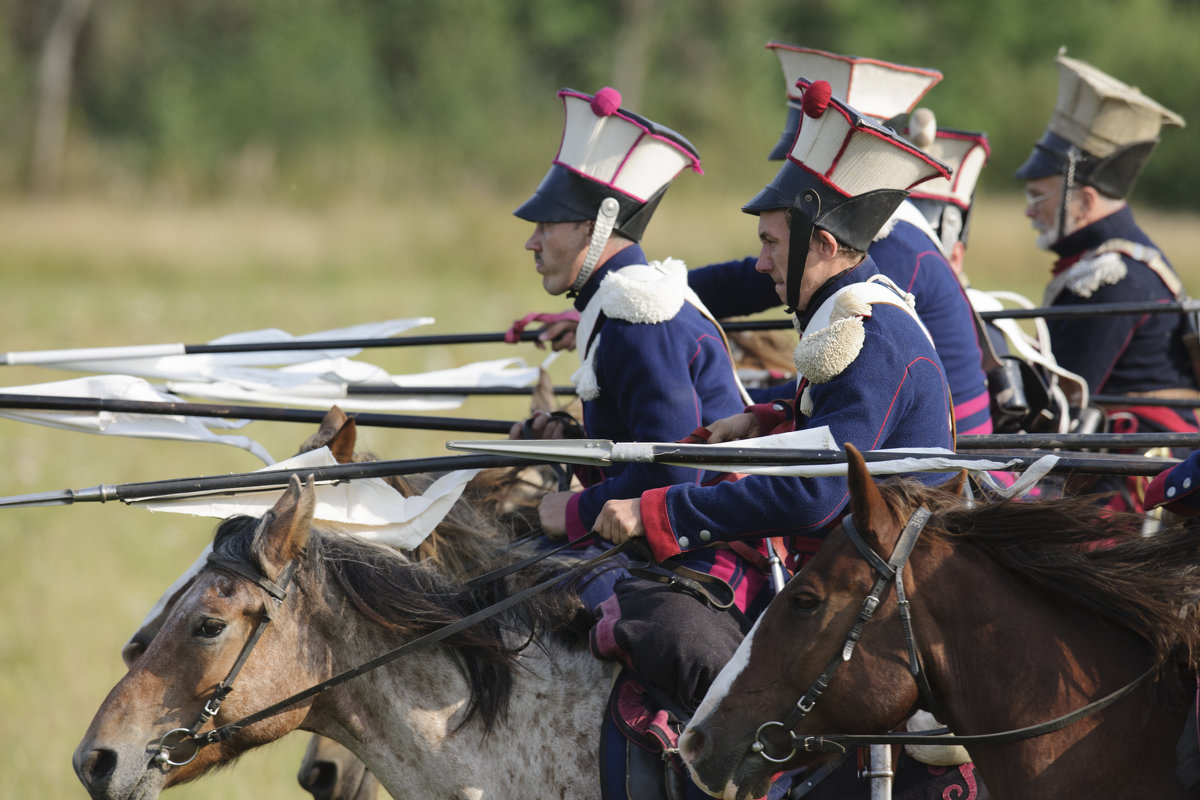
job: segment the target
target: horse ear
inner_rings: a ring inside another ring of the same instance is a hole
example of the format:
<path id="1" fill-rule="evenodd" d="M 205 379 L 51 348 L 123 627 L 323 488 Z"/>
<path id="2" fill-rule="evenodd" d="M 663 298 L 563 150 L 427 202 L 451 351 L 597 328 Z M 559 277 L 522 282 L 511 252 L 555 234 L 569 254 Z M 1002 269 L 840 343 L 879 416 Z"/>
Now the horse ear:
<path id="1" fill-rule="evenodd" d="M 318 430 L 301 445 L 299 452 L 304 453 L 327 446 L 338 463 L 351 463 L 354 459 L 353 455 L 356 444 L 356 422 L 335 404 L 329 410 L 324 417 Z"/>
<path id="2" fill-rule="evenodd" d="M 356 423 L 353 418 L 345 417 L 343 412 L 344 422 L 328 445 L 333 456 L 338 463 L 353 463 L 356 443 Z"/>
<path id="3" fill-rule="evenodd" d="M 943 484 L 944 489 L 955 496 L 963 497 L 968 475 L 966 468 L 959 471 L 956 475 Z"/>
<path id="4" fill-rule="evenodd" d="M 877 537 L 891 521 L 891 513 L 866 465 L 865 459 L 853 444 L 847 442 L 844 446 L 847 458 L 847 479 L 850 496 L 850 508 L 857 528 L 864 536 Z"/>
<path id="5" fill-rule="evenodd" d="M 530 408 L 531 412 L 544 411 L 549 412 L 555 409 L 555 398 L 552 379 L 547 371 L 539 366 L 538 380 L 531 396 Z"/>
<path id="6" fill-rule="evenodd" d="M 257 531 L 252 548 L 260 569 L 268 578 L 273 579 L 280 573 L 286 564 L 302 555 L 308 542 L 316 499 L 313 480 L 311 475 L 302 487 L 298 476 L 293 475 L 287 489 L 264 519 L 266 523 Z"/>

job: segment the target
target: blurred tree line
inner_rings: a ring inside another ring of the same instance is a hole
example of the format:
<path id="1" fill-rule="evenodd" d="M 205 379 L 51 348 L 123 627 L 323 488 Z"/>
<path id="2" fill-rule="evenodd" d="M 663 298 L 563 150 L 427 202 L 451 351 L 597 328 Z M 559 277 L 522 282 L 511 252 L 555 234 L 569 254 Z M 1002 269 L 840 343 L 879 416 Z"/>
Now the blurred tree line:
<path id="1" fill-rule="evenodd" d="M 311 204 L 344 193 L 389 197 L 437 186 L 448 191 L 529 189 L 553 155 L 561 129 L 561 107 L 553 93 L 564 86 L 591 92 L 610 84 L 624 93 L 625 105 L 687 135 L 704 157 L 708 186 L 745 186 L 747 174 L 773 175 L 764 159 L 782 127 L 784 86 L 776 57 L 762 47 L 770 39 L 940 69 L 946 78 L 924 98 L 944 126 L 988 131 L 994 155 L 982 183 L 999 191 L 1016 189 L 1011 176 L 1049 120 L 1058 84 L 1053 57 L 1059 46 L 1130 83 L 1200 127 L 1200 95 L 1193 88 L 1200 61 L 1200 4 L 1191 0 L 739 0 L 107 0 L 0 0 L 0 192 L 74 193 L 187 200 L 246 195 Z M 1193 128 L 1169 129 L 1135 192 L 1139 203 L 1200 209 Z"/>

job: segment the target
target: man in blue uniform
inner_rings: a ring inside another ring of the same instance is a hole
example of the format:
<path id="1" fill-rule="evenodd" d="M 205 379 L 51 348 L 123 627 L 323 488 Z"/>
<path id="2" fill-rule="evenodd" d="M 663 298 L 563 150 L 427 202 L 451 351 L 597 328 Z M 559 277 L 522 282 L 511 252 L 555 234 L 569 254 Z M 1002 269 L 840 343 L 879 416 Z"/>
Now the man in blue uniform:
<path id="1" fill-rule="evenodd" d="M 1057 58 L 1060 82 L 1056 109 L 1043 135 L 1015 176 L 1025 181 L 1026 213 L 1038 235 L 1038 245 L 1058 255 L 1043 305 L 1070 306 L 1145 301 L 1171 303 L 1184 298 L 1184 286 L 1164 256 L 1137 224 L 1125 200 L 1156 144 L 1162 126 L 1183 126 L 1183 119 L 1135 89 L 1088 64 L 1060 53 Z M 1200 404 L 1196 373 L 1184 342 L 1191 328 L 1183 315 L 1149 314 L 1077 317 L 1047 321 L 1057 364 L 1083 377 L 1094 394 L 1128 395 L 1129 406 L 1108 409 L 1109 429 L 1117 433 L 1200 430 L 1194 409 L 1182 410 L 1138 402 L 1137 398 L 1194 399 Z M 1117 505 L 1140 510 L 1143 481 L 1129 483 Z"/>
<path id="2" fill-rule="evenodd" d="M 565 121 L 560 149 L 539 188 L 514 214 L 536 226 L 527 243 L 548 294 L 572 296 L 579 316 L 578 349 L 581 365 L 571 378 L 583 403 L 583 425 L 587 436 L 622 441 L 677 441 L 708 424 L 740 411 L 746 403 L 723 332 L 687 284 L 687 266 L 674 259 L 649 262 L 637 242 L 672 179 L 685 168 L 701 171 L 695 148 L 679 134 L 621 107 L 618 92 L 605 88 L 593 96 L 563 89 Z M 670 600 L 693 605 L 714 617 L 704 632 L 735 647 L 743 632 L 744 615 L 753 616 L 770 600 L 761 545 L 699 551 L 676 559 L 670 571 L 647 565 L 640 572 L 701 583 L 733 611 L 717 615 L 691 595 L 680 595 Z M 538 511 L 546 535 L 573 541 L 588 533 L 606 500 L 637 497 L 654 486 L 700 483 L 700 470 L 651 464 L 618 464 L 598 471 L 580 472 L 587 488 L 546 495 Z M 635 773 L 646 797 L 661 796 L 657 789 L 666 779 L 683 780 L 679 772 L 664 773 L 662 760 L 631 743 L 616 730 L 617 721 L 644 716 L 640 699 L 644 687 L 626 680 L 615 690 L 606 722 L 602 785 L 605 797 L 625 797 L 621 790 Z M 613 577 L 627 573 L 614 568 L 582 590 L 585 605 L 595 610 L 610 601 Z M 531 419 L 532 435 L 555 435 L 544 415 Z"/>
<path id="3" fill-rule="evenodd" d="M 722 331 L 686 284 L 686 265 L 674 259 L 649 262 L 637 242 L 671 181 L 685 167 L 700 172 L 699 155 L 681 135 L 620 107 L 620 96 L 614 89 L 603 89 L 593 97 L 570 90 L 561 91 L 566 118 L 560 151 L 536 192 L 513 213 L 536 226 L 525 247 L 532 252 L 546 292 L 552 295 L 570 294 L 579 313 L 580 369 L 571 377 L 583 402 L 583 424 L 588 436 L 619 441 L 676 441 L 700 427 L 742 409 L 745 402 Z M 700 470 L 652 464 L 620 464 L 607 468 L 582 492 L 558 492 L 545 497 L 539 510 L 543 529 L 550 537 L 577 539 L 589 531 L 607 499 L 636 496 L 654 486 L 699 482 Z M 757 592 L 762 583 L 760 574 L 743 586 L 743 566 L 733 553 L 709 554 L 699 560 L 744 591 Z M 532 423 L 540 430 L 546 418 L 538 417 Z"/>
<path id="4" fill-rule="evenodd" d="M 941 240 L 924 216 L 911 202 L 902 202 L 867 247 L 880 272 L 915 297 L 917 313 L 932 337 L 944 366 L 953 399 L 958 434 L 992 433 L 988 388 L 970 305 L 941 247 Z M 885 124 L 912 111 L 928 90 L 941 80 L 941 72 L 774 42 L 767 45 L 780 59 L 787 89 L 788 116 L 781 139 L 769 157 L 773 160 L 783 159 L 794 139 L 800 115 L 799 104 L 805 85 L 817 79 L 830 82 L 834 95 L 877 122 Z M 694 269 L 688 280 L 718 318 L 742 316 L 771 308 L 779 303 L 770 282 L 755 273 L 755 257 Z"/>
<path id="5" fill-rule="evenodd" d="M 769 279 L 779 299 L 795 310 L 801 337 L 795 356 L 802 379 L 795 400 L 758 405 L 710 426 L 710 441 L 728 441 L 784 430 L 829 427 L 834 439 L 866 450 L 893 447 L 953 447 L 951 398 L 940 360 L 906 293 L 880 274 L 866 248 L 913 184 L 947 173 L 943 165 L 833 97 L 828 83 L 818 82 L 806 88 L 795 142 L 776 178 L 742 209 L 757 217 L 761 249 L 756 268 Z M 844 477 L 801 478 L 754 475 L 709 485 L 683 484 L 646 491 L 638 499 L 609 500 L 594 526 L 610 542 L 643 536 L 657 561 L 723 542 L 760 541 L 765 537 L 787 535 L 792 566 L 803 564 L 843 513 L 848 496 Z M 617 584 L 616 603 L 608 606 L 598 628 L 607 633 L 608 654 L 629 664 L 686 713 L 693 711 L 715 673 L 695 667 L 696 657 L 721 666 L 733 652 L 724 641 L 705 641 L 706 651 L 697 657 L 692 639 L 703 635 L 700 625 L 632 580 Z"/>

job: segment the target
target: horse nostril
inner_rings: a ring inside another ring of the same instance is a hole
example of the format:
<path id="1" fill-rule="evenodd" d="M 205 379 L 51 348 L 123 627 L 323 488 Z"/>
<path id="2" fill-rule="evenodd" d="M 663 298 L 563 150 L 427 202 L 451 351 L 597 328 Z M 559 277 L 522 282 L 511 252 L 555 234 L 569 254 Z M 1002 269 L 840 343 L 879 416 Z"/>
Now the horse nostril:
<path id="1" fill-rule="evenodd" d="M 682 757 L 685 762 L 691 762 L 701 755 L 706 748 L 708 743 L 705 734 L 698 728 L 687 728 L 679 740 L 679 750 Z"/>
<path id="2" fill-rule="evenodd" d="M 77 766 L 77 772 L 81 780 L 89 790 L 95 790 L 107 786 L 116 770 L 118 761 L 116 751 L 104 748 L 99 748 L 91 750 L 84 760 Z"/>
<path id="3" fill-rule="evenodd" d="M 301 787 L 311 794 L 317 800 L 331 800 L 337 781 L 337 764 L 325 761 L 316 761 L 300 781 Z"/>

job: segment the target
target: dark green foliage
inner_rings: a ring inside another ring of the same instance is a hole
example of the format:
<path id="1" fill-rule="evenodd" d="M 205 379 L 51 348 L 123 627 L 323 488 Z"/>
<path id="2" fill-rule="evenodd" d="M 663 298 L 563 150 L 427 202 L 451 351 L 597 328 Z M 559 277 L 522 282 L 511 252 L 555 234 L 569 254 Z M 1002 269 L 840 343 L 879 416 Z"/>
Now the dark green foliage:
<path id="1" fill-rule="evenodd" d="M 176 181 L 191 195 L 222 195 L 246 189 L 249 173 L 259 189 L 311 192 L 410 190 L 413 180 L 524 187 L 540 176 L 557 143 L 561 112 L 553 93 L 564 85 L 589 92 L 611 84 L 622 91 L 629 106 L 687 135 L 701 151 L 713 187 L 725 181 L 743 190 L 747 169 L 770 173 L 763 160 L 783 121 L 781 72 L 762 44 L 773 39 L 941 69 L 946 77 L 925 99 L 946 126 L 988 130 L 994 148 L 984 187 L 1015 188 L 1011 175 L 1040 134 L 1054 104 L 1057 79 L 1052 57 L 1060 46 L 1135 85 L 1200 126 L 1200 99 L 1187 79 L 1200 61 L 1193 37 L 1200 28 L 1200 5 L 1173 0 L 752 0 L 285 0 L 95 0 L 78 46 L 72 100 L 72 186 L 97 190 L 117 172 L 145 185 Z M 0 0 L 0 190 L 16 190 L 30 147 L 38 58 L 57 3 L 46 0 Z M 1139 202 L 1197 208 L 1200 171 L 1187 130 L 1169 130 L 1136 189 Z"/>

